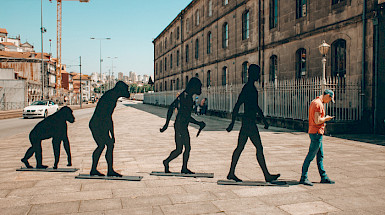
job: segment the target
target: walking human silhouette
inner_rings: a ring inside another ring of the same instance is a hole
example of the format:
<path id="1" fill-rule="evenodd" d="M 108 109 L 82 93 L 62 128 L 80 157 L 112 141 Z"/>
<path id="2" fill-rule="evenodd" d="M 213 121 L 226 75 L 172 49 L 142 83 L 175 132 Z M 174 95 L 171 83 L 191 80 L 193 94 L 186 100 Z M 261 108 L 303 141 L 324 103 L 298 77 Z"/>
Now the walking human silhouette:
<path id="1" fill-rule="evenodd" d="M 168 157 L 163 161 L 163 164 L 165 169 L 165 173 L 170 173 L 169 168 L 169 162 L 170 162 L 181 154 L 183 150 L 183 145 L 185 149 L 183 155 L 183 163 L 181 173 L 188 174 L 194 174 L 187 166 L 189 158 L 191 148 L 190 143 L 190 138 L 188 128 L 190 122 L 199 126 L 200 127 L 197 135 L 198 137 L 202 129 L 207 125 L 202 121 L 198 121 L 191 117 L 191 113 L 193 109 L 193 94 L 200 95 L 201 93 L 201 89 L 202 85 L 200 80 L 194 76 L 188 83 L 185 90 L 175 99 L 169 107 L 167 114 L 166 122 L 164 126 L 160 129 L 160 132 L 164 132 L 168 127 L 170 120 L 175 108 L 178 110 L 176 118 L 174 125 L 176 149 L 172 151 Z"/>
<path id="2" fill-rule="evenodd" d="M 227 129 L 226 129 L 229 133 L 233 128 L 236 117 L 239 111 L 240 106 L 244 103 L 244 113 L 242 117 L 242 123 L 238 139 L 238 143 L 236 148 L 233 153 L 231 165 L 230 170 L 227 176 L 227 179 L 236 181 L 237 182 L 243 182 L 235 174 L 235 169 L 240 156 L 249 137 L 257 150 L 256 154 L 258 162 L 263 172 L 266 182 L 270 182 L 276 180 L 281 174 L 274 175 L 270 174 L 267 168 L 264 155 L 260 136 L 258 128 L 256 124 L 256 114 L 258 113 L 262 118 L 265 125 L 265 130 L 269 126 L 264 116 L 262 111 L 258 105 L 258 92 L 254 84 L 260 77 L 260 67 L 254 64 L 250 64 L 248 71 L 248 82 L 244 85 L 232 112 L 232 120 Z"/>
<path id="3" fill-rule="evenodd" d="M 105 157 L 107 162 L 108 168 L 107 176 L 113 176 L 122 177 L 122 175 L 114 171 L 113 166 L 113 152 L 115 140 L 114 129 L 112 118 L 112 115 L 116 106 L 117 101 L 119 97 L 124 97 L 129 98 L 130 94 L 128 90 L 128 85 L 122 81 L 118 81 L 115 86 L 115 87 L 109 90 L 102 96 L 98 102 L 93 115 L 89 123 L 89 127 L 92 133 L 92 135 L 98 147 L 94 151 L 92 157 L 92 167 L 90 173 L 91 176 L 104 176 L 104 174 L 100 173 L 97 169 L 98 162 L 102 152 L 107 145 Z"/>
<path id="4" fill-rule="evenodd" d="M 62 140 L 67 156 L 67 166 L 72 166 L 70 147 L 67 131 L 67 121 L 71 123 L 75 122 L 75 117 L 73 116 L 73 112 L 70 107 L 64 106 L 60 110 L 41 121 L 33 128 L 29 135 L 29 138 L 32 146 L 26 151 L 25 156 L 21 160 L 27 168 L 34 168 L 29 164 L 28 159 L 35 153 L 36 161 L 36 169 L 46 169 L 48 166 L 42 164 L 42 152 L 41 141 L 46 139 L 53 138 L 52 141 L 55 159 L 53 168 L 57 169 L 59 161 L 60 155 L 60 148 Z"/>

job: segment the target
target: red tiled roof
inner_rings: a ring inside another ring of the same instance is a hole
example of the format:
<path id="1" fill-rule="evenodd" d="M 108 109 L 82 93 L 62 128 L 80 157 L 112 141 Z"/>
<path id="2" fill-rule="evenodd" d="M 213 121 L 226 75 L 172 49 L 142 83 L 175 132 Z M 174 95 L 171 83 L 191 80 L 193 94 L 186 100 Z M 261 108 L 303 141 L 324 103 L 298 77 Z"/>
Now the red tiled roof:
<path id="1" fill-rule="evenodd" d="M 19 58 L 29 58 L 31 57 L 31 53 L 29 52 L 16 52 L 4 51 L 0 51 L 0 57 L 4 57 Z"/>
<path id="2" fill-rule="evenodd" d="M 2 42 L 4 43 L 0 43 L 1 44 L 3 44 L 5 46 L 16 46 L 16 45 L 10 42 Z"/>
<path id="3" fill-rule="evenodd" d="M 0 33 L 3 33 L 8 34 L 7 30 L 4 28 L 0 28 Z"/>

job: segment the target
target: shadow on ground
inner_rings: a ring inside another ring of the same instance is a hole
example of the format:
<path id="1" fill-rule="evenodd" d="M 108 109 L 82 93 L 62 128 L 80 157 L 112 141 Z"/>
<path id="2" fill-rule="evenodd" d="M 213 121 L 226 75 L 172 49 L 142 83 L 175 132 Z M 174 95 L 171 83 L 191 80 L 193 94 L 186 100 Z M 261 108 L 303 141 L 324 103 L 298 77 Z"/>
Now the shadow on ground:
<path id="1" fill-rule="evenodd" d="M 331 136 L 335 137 L 349 140 L 350 140 L 362 142 L 369 143 L 377 145 L 385 146 L 385 135 L 381 135 L 365 134 L 336 134 Z"/>

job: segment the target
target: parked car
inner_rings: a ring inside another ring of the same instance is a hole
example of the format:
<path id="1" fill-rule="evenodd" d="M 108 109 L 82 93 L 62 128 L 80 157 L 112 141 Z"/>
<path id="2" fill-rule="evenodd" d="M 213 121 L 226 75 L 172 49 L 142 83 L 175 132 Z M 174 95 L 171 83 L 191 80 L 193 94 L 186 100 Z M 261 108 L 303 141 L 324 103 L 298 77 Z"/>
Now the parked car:
<path id="1" fill-rule="evenodd" d="M 46 117 L 54 113 L 59 109 L 58 105 L 51 101 L 45 100 L 41 101 L 36 101 L 31 104 L 23 109 L 23 118 Z"/>

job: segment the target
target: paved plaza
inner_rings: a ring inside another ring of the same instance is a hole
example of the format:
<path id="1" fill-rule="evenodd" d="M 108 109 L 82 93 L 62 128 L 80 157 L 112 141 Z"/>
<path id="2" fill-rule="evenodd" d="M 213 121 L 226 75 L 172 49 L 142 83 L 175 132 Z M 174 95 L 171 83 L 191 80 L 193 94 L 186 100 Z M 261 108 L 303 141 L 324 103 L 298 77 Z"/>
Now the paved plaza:
<path id="1" fill-rule="evenodd" d="M 73 160 L 73 166 L 81 170 L 75 173 L 37 172 L 20 172 L 14 171 L 21 166 L 20 160 L 29 146 L 28 131 L 0 140 L 0 214 L 141 214 L 294 214 L 385 214 L 385 147 L 380 145 L 327 136 L 324 140 L 325 168 L 330 178 L 337 183 L 333 185 L 318 184 L 320 177 L 314 160 L 309 169 L 309 179 L 316 184 L 312 187 L 297 184 L 301 173 L 301 167 L 309 146 L 309 136 L 305 133 L 273 127 L 267 130 L 260 128 L 261 137 L 268 168 L 272 174 L 281 173 L 281 180 L 289 182 L 290 186 L 257 186 L 259 187 L 217 185 L 217 180 L 225 179 L 229 169 L 232 153 L 236 145 L 240 125 L 238 121 L 231 133 L 224 131 L 231 120 L 207 116 L 194 117 L 206 121 L 207 126 L 196 139 L 197 127 L 189 127 L 192 147 L 189 166 L 192 171 L 204 173 L 215 173 L 214 178 L 186 178 L 150 176 L 151 171 L 163 171 L 162 161 L 175 148 L 173 124 L 163 133 L 158 132 L 164 123 L 167 109 L 142 104 L 126 103 L 118 106 L 113 116 L 116 140 L 114 152 L 114 169 L 124 175 L 144 176 L 141 182 L 74 179 L 80 173 L 89 174 L 91 166 L 91 155 L 96 146 L 88 127 L 89 117 L 78 118 L 74 124 L 69 124 L 68 130 Z M 263 174 L 256 160 L 255 149 L 249 140 L 239 161 L 236 171 L 237 176 L 244 180 L 264 181 Z M 44 164 L 52 166 L 54 161 L 51 140 L 47 140 L 42 143 Z M 180 171 L 182 163 L 182 155 L 170 163 L 170 171 Z M 106 174 L 107 167 L 103 152 L 100 159 L 99 170 Z M 66 167 L 66 156 L 62 146 L 60 167 Z M 35 160 L 32 156 L 30 163 L 35 166 Z"/>

